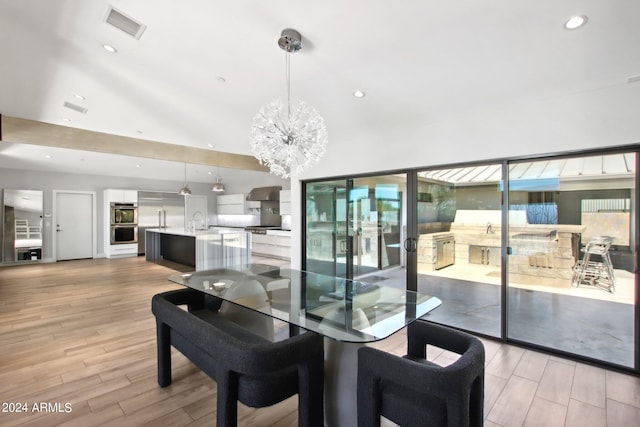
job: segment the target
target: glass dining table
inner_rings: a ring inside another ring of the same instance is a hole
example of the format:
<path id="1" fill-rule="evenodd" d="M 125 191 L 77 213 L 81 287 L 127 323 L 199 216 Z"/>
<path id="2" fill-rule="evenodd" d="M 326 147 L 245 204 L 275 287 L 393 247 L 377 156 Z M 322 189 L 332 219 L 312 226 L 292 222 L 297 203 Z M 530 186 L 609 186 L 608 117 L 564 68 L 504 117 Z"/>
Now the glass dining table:
<path id="1" fill-rule="evenodd" d="M 325 336 L 325 424 L 329 426 L 357 425 L 357 350 L 362 346 L 388 337 L 439 306 L 442 302 L 436 297 L 418 292 L 287 268 L 256 263 L 230 267 L 170 275 L 169 280 L 200 291 L 263 315 L 284 322 L 294 329 L 299 327 Z"/>

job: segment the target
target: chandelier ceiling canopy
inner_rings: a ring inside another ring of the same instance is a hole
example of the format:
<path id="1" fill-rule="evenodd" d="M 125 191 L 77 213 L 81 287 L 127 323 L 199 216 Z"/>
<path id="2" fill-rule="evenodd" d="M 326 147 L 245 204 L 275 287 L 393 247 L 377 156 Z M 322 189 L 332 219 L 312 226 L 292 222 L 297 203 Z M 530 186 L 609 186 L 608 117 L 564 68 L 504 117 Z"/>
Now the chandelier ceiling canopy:
<path id="1" fill-rule="evenodd" d="M 302 39 L 300 33 L 292 29 L 284 29 L 278 41 L 279 47 L 286 52 L 286 75 L 287 97 L 284 101 L 279 98 L 272 101 L 261 107 L 258 113 L 253 119 L 250 132 L 250 147 L 252 152 L 261 164 L 265 164 L 269 167 L 271 172 L 283 178 L 299 177 L 306 168 L 317 163 L 324 154 L 328 140 L 328 136 L 324 120 L 313 107 L 299 100 L 291 100 L 290 79 L 290 53 L 294 53 L 302 49 Z"/>

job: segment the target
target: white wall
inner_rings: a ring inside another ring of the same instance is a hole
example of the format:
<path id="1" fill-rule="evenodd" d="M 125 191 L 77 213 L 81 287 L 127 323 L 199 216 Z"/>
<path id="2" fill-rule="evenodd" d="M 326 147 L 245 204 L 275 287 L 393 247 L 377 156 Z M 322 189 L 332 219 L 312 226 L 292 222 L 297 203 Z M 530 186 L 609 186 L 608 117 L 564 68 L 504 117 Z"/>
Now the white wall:
<path id="1" fill-rule="evenodd" d="M 308 170 L 302 179 L 317 178 L 416 167 L 424 167 L 493 159 L 576 151 L 596 148 L 640 143 L 640 83 L 627 84 L 624 76 L 620 76 L 621 83 L 614 86 L 550 98 L 526 100 L 514 104 L 488 106 L 485 110 L 432 123 L 426 116 L 424 124 L 418 126 L 401 123 L 371 124 L 377 128 L 375 133 L 365 130 L 348 135 L 331 134 L 330 122 L 327 124 L 330 137 L 327 153 L 318 165 Z M 292 218 L 299 222 L 292 225 L 292 265 L 299 268 L 301 263 L 300 184 L 292 181 Z"/>

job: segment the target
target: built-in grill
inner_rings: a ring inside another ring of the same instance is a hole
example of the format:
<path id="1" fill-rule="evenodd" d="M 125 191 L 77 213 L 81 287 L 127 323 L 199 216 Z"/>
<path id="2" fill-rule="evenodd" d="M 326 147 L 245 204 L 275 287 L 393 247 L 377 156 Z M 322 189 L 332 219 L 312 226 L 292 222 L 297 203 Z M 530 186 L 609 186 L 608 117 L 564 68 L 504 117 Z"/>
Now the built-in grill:
<path id="1" fill-rule="evenodd" d="M 250 232 L 253 234 L 267 234 L 267 230 L 272 229 L 278 229 L 281 227 L 273 226 L 247 226 L 243 229 Z"/>

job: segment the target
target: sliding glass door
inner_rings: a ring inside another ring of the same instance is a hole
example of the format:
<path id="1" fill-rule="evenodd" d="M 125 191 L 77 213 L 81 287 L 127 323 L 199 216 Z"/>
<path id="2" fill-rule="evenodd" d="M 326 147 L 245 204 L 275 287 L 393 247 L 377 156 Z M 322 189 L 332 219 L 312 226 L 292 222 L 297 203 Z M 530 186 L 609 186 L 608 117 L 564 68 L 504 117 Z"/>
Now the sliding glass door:
<path id="1" fill-rule="evenodd" d="M 418 290 L 437 296 L 443 301 L 442 305 L 429 316 L 430 320 L 474 332 L 496 337 L 501 337 L 501 217 L 502 195 L 500 184 L 502 177 L 502 164 L 497 163 L 474 166 L 434 169 L 417 172 L 416 208 L 417 212 L 417 272 Z"/>
<path id="2" fill-rule="evenodd" d="M 635 188 L 637 180 L 635 152 L 515 162 L 509 164 L 508 288 L 508 338 L 627 367 L 634 367 L 635 270 L 636 266 L 635 222 L 636 212 Z"/>
<path id="3" fill-rule="evenodd" d="M 405 238 L 406 214 L 406 175 L 386 175 L 315 182 L 305 184 L 305 218 L 306 230 L 304 268 L 315 272 L 375 282 L 384 281 L 388 284 L 405 289 L 406 285 L 405 259 L 402 244 Z"/>
<path id="4" fill-rule="evenodd" d="M 307 184 L 305 193 L 305 214 L 306 248 L 303 268 L 317 273 L 341 277 L 346 277 L 347 256 L 347 238 L 349 231 L 347 220 L 347 180 L 337 180 Z"/>
<path id="5" fill-rule="evenodd" d="M 302 267 L 312 271 L 422 291 L 440 298 L 444 303 L 429 315 L 429 320 L 475 333 L 545 349 L 619 367 L 638 369 L 637 292 L 637 150 L 634 146 L 626 151 L 610 150 L 583 154 L 415 170 L 404 173 L 355 177 L 304 183 L 305 241 Z"/>

